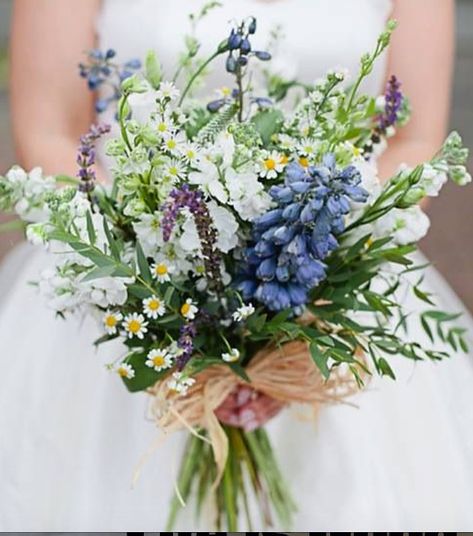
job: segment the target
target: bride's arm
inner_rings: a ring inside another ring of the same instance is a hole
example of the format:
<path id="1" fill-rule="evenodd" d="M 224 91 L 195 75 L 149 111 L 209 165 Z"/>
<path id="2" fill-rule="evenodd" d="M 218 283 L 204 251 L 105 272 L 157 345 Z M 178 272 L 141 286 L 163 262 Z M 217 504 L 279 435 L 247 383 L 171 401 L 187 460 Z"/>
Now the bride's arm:
<path id="1" fill-rule="evenodd" d="M 79 136 L 87 130 L 94 117 L 92 96 L 79 76 L 77 65 L 86 50 L 94 47 L 95 37 L 94 25 L 100 0 L 82 0 L 75 2 L 60 0 L 15 0 L 12 24 L 11 55 L 11 104 L 14 140 L 20 163 L 27 169 L 39 164 L 49 173 L 64 173 L 75 174 L 75 156 Z"/>
<path id="2" fill-rule="evenodd" d="M 408 125 L 400 129 L 380 161 L 380 169 L 382 177 L 389 177 L 396 172 L 401 162 L 413 165 L 428 159 L 439 149 L 444 137 L 448 122 L 450 90 L 454 51 L 454 0 L 393 0 L 394 6 L 393 16 L 400 23 L 393 35 L 388 62 L 388 74 L 396 74 L 402 83 L 402 88 L 409 97 L 412 105 L 412 117 Z"/>

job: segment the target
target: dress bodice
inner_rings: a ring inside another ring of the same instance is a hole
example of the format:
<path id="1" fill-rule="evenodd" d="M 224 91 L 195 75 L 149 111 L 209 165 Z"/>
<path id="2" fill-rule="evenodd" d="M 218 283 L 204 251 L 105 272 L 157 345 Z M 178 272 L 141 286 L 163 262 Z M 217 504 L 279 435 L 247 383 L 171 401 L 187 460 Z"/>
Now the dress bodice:
<path id="1" fill-rule="evenodd" d="M 309 83 L 321 76 L 330 68 L 342 67 L 353 73 L 357 72 L 360 56 L 373 48 L 377 37 L 382 30 L 391 10 L 391 0 L 223 0 L 220 7 L 213 9 L 198 25 L 196 34 L 202 43 L 201 55 L 204 57 L 214 51 L 219 42 L 228 34 L 228 21 L 241 19 L 251 15 L 257 18 L 258 30 L 253 42 L 255 48 L 264 49 L 268 43 L 272 30 L 279 26 L 284 36 L 279 45 L 275 59 L 279 68 L 289 70 L 291 75 Z M 179 54 L 183 51 L 184 36 L 190 29 L 188 14 L 196 11 L 204 4 L 203 0 L 103 0 L 102 10 L 97 25 L 100 47 L 114 47 L 123 59 L 134 57 L 142 58 L 148 49 L 154 49 L 158 55 L 166 76 L 172 77 Z M 384 61 L 379 61 L 364 89 L 372 94 L 379 90 L 385 75 Z M 215 66 L 207 81 L 210 90 L 229 83 L 228 75 L 223 68 Z"/>

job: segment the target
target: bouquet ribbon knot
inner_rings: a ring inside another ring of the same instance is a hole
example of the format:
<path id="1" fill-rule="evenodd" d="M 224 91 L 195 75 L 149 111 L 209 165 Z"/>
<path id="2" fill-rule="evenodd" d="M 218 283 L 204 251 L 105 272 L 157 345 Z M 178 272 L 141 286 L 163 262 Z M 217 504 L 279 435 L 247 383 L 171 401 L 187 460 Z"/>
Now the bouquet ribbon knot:
<path id="1" fill-rule="evenodd" d="M 259 351 L 251 361 L 245 370 L 251 381 L 250 386 L 254 389 L 271 397 L 285 404 L 299 403 L 311 406 L 316 410 L 321 404 L 342 402 L 348 397 L 356 393 L 359 389 L 351 373 L 339 366 L 326 381 L 310 356 L 308 344 L 301 341 L 293 341 L 277 347 L 269 346 Z M 184 397 L 178 397 L 168 386 L 167 382 L 161 381 L 148 391 L 152 397 L 151 412 L 159 428 L 166 434 L 185 428 L 195 435 L 201 430 L 206 430 L 208 437 L 201 438 L 211 443 L 217 470 L 217 474 L 213 487 L 218 485 L 222 477 L 229 452 L 228 437 L 215 414 L 217 409 L 231 392 L 241 384 L 246 384 L 245 380 L 232 372 L 227 366 L 215 365 L 204 370 L 196 376 L 196 382 Z"/>

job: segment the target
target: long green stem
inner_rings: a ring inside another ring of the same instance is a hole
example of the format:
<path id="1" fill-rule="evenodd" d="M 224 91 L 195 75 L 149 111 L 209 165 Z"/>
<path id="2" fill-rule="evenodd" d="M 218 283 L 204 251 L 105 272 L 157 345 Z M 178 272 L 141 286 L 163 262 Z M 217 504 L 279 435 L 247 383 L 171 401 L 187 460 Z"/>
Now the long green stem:
<path id="1" fill-rule="evenodd" d="M 223 52 L 219 49 L 214 53 L 205 61 L 204 61 L 191 77 L 183 92 L 179 101 L 179 106 L 181 106 L 185 98 L 192 87 L 195 81 L 198 77 L 213 60 L 219 56 Z"/>

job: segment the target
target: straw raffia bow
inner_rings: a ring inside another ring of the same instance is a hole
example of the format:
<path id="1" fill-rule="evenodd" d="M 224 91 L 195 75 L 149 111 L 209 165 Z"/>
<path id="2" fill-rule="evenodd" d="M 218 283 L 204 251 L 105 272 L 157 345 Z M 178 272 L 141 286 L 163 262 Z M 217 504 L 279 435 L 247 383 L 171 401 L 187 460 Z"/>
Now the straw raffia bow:
<path id="1" fill-rule="evenodd" d="M 267 348 L 258 352 L 247 367 L 246 372 L 251 380 L 251 387 L 258 391 L 286 404 L 297 403 L 307 404 L 315 408 L 323 404 L 341 402 L 347 397 L 356 393 L 358 389 L 355 379 L 351 373 L 339 367 L 325 380 L 311 358 L 307 343 L 299 341 L 294 341 L 275 348 Z M 158 382 L 149 392 L 152 396 L 151 412 L 159 427 L 167 434 L 187 427 L 194 433 L 200 429 L 205 429 L 212 447 L 217 468 L 217 477 L 214 485 L 218 484 L 223 473 L 228 453 L 228 439 L 214 412 L 237 386 L 246 382 L 236 375 L 226 365 L 213 365 L 195 376 L 197 381 L 189 390 L 186 396 L 180 397 L 168 388 L 166 381 Z"/>

